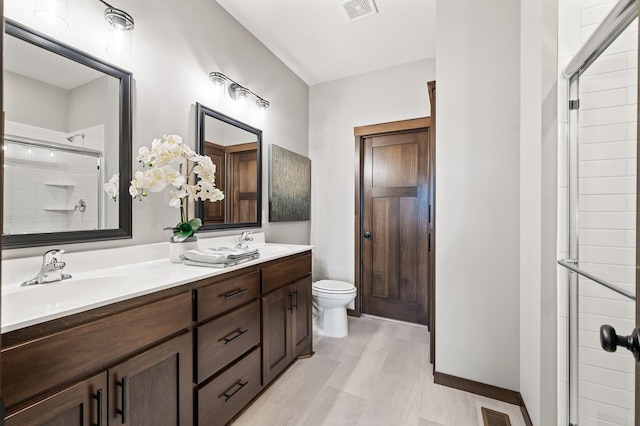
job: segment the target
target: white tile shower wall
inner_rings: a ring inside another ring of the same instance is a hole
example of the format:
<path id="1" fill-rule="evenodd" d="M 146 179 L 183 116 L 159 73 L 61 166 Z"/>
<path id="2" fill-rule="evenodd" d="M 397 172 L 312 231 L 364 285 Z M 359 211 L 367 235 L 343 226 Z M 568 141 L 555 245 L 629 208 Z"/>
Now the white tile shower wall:
<path id="1" fill-rule="evenodd" d="M 579 258 L 582 266 L 632 292 L 635 282 L 634 268 L 635 264 L 636 121 L 637 109 L 637 22 L 634 22 L 580 78 L 579 216 Z M 635 307 L 624 298 L 586 279 L 580 279 L 579 313 L 579 424 L 588 426 L 597 424 L 618 425 L 633 425 L 633 404 L 634 361 L 627 353 L 608 354 L 600 348 L 598 331 L 601 324 L 610 324 L 623 334 L 635 327 Z M 604 0 L 601 5 L 591 1 L 589 7 L 579 6 L 573 9 L 580 17 L 580 40 L 583 44 L 615 4 Z M 566 227 L 559 226 L 559 242 L 565 238 Z M 559 224 L 566 224 L 566 212 L 559 212 Z M 566 340 L 559 352 L 559 363 L 565 355 Z M 560 326 L 564 328 L 565 312 L 560 311 Z M 559 163 L 560 173 L 566 173 L 566 163 Z M 559 375 L 559 389 L 567 378 Z M 566 140 L 560 137 L 560 147 Z M 559 246 L 559 256 L 565 246 Z"/>
<path id="2" fill-rule="evenodd" d="M 41 229 L 51 232 L 62 230 L 66 225 L 66 217 L 63 211 L 46 211 L 45 208 L 59 207 L 57 200 L 65 196 L 66 187 L 56 186 L 46 186 L 44 182 L 51 182 L 51 179 L 65 172 L 60 166 L 55 164 L 16 162 L 7 160 L 5 171 L 5 179 L 15 191 L 4 191 L 4 232 L 14 234 L 30 232 L 34 229 Z M 34 204 L 39 208 L 33 208 Z"/>
<path id="3" fill-rule="evenodd" d="M 98 187 L 98 181 L 99 171 L 97 167 L 97 160 L 93 157 L 84 157 L 73 160 L 68 163 L 68 175 L 71 176 L 75 184 L 69 203 L 72 208 L 80 203 L 80 200 L 84 200 L 86 204 L 86 210 L 82 213 L 79 209 L 69 213 L 70 217 L 71 215 L 69 230 L 91 230 L 98 229 L 99 221 L 98 194 L 102 195 L 102 189 Z"/>
<path id="4" fill-rule="evenodd" d="M 47 232 L 57 232 L 81 229 L 96 229 L 98 224 L 98 204 L 96 163 L 83 159 L 68 163 L 55 164 L 51 163 L 21 162 L 8 160 L 5 169 L 5 181 L 16 190 L 4 192 L 4 232 L 12 234 L 29 233 L 35 229 Z M 87 210 L 83 213 L 73 209 L 80 199 L 87 201 Z"/>

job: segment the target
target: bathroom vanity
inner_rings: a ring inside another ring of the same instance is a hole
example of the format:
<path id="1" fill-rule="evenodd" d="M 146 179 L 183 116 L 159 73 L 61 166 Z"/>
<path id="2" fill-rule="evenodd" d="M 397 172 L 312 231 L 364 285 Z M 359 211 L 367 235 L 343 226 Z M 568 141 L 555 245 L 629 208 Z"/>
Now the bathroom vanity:
<path id="1" fill-rule="evenodd" d="M 311 246 L 280 246 L 285 247 L 253 261 L 227 269 L 206 268 L 172 264 L 167 260 L 132 264 L 118 270 L 119 277 L 125 277 L 127 272 L 151 267 L 161 271 L 150 277 L 161 282 L 160 289 L 148 289 L 132 297 L 116 297 L 117 301 L 4 332 L 2 336 L 2 383 L 7 410 L 6 425 L 54 424 L 59 425 L 224 425 L 235 417 L 273 380 L 300 356 L 312 354 L 311 285 Z M 67 283 L 45 284 L 50 288 Z"/>

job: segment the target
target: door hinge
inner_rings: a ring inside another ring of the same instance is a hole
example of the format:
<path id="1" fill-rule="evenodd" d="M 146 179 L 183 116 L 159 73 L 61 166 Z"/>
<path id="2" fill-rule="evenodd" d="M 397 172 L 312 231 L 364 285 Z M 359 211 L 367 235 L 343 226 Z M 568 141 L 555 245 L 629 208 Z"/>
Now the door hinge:
<path id="1" fill-rule="evenodd" d="M 428 236 L 428 251 L 431 251 L 431 234 L 429 231 Z"/>
<path id="2" fill-rule="evenodd" d="M 569 110 L 578 110 L 580 106 L 580 100 L 578 99 L 574 99 L 576 100 L 570 100 L 569 103 Z"/>
<path id="3" fill-rule="evenodd" d="M 431 205 L 429 205 L 428 208 L 428 223 L 431 223 Z"/>

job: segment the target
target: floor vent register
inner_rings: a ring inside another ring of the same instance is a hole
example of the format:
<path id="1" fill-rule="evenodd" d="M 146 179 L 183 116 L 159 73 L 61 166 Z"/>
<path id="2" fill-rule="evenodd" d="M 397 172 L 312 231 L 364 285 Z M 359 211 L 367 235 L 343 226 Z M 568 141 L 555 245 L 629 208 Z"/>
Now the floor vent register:
<path id="1" fill-rule="evenodd" d="M 483 423 L 483 426 L 512 426 L 508 415 L 504 413 L 496 411 L 483 407 L 481 407 Z"/>

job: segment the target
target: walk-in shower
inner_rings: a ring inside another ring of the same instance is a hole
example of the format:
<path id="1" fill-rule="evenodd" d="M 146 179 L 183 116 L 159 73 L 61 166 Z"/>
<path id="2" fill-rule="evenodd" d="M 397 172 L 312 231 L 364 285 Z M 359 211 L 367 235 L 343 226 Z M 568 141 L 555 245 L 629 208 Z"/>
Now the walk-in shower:
<path id="1" fill-rule="evenodd" d="M 566 218 L 566 223 L 558 227 L 567 231 L 566 244 L 567 258 L 558 263 L 568 269 L 566 294 L 559 294 L 559 300 L 566 300 L 568 327 L 559 334 L 568 336 L 567 356 L 559 361 L 565 363 L 569 384 L 566 399 L 569 407 L 566 419 L 559 419 L 559 425 L 635 425 L 635 359 L 625 349 L 618 349 L 616 353 L 606 353 L 601 346 L 601 325 L 610 324 L 621 335 L 629 334 L 635 327 L 637 173 L 638 9 L 637 0 L 623 0 L 612 7 L 604 2 L 596 8 L 579 10 L 581 36 L 592 33 L 563 71 L 568 93 L 567 110 L 566 164 L 559 164 L 560 174 L 565 173 L 567 183 Z M 605 7 L 611 10 L 597 26 L 594 22 Z"/>

